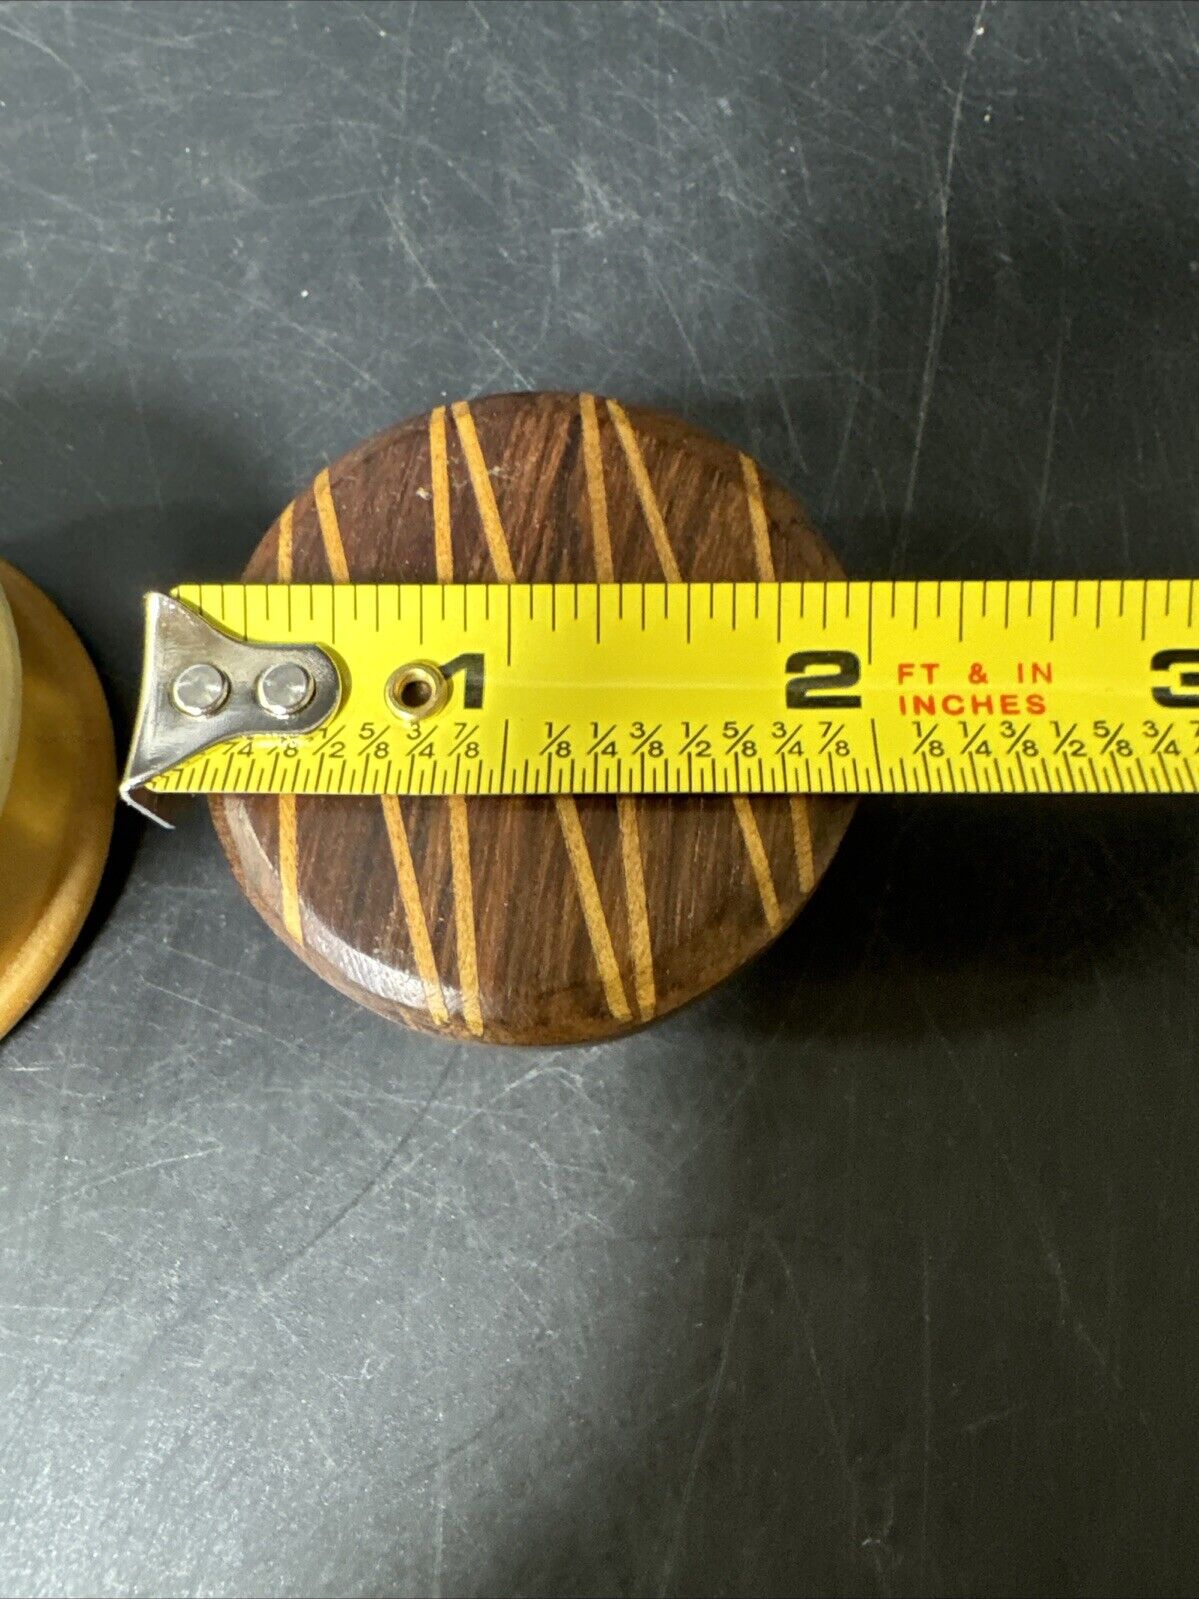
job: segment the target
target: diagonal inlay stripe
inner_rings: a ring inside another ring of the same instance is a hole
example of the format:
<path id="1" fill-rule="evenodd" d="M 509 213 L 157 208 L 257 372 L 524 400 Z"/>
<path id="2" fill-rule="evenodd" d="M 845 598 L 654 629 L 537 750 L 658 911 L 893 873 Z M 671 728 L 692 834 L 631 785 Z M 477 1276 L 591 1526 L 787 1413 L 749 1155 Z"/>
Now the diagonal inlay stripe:
<path id="1" fill-rule="evenodd" d="M 452 531 L 446 433 L 446 409 L 441 405 L 430 413 L 429 434 L 436 569 L 438 582 L 447 583 L 453 580 Z"/>
<path id="2" fill-rule="evenodd" d="M 603 583 L 613 582 L 615 577 L 611 546 L 596 403 L 595 397 L 587 392 L 579 395 L 584 464 L 588 495 L 597 582 Z"/>
<path id="3" fill-rule="evenodd" d="M 643 1019 L 649 1019 L 655 1013 L 657 1000 L 650 925 L 645 884 L 643 856 L 635 797 L 618 795 L 617 804 L 626 892 L 630 943 L 638 1008 Z"/>
<path id="4" fill-rule="evenodd" d="M 741 452 L 740 461 L 745 486 L 758 575 L 761 581 L 774 582 L 776 577 L 769 535 L 769 524 L 763 498 L 759 473 L 755 460 Z M 793 838 L 801 893 L 810 894 L 815 886 L 814 855 L 808 804 L 804 796 L 788 795 Z"/>
<path id="5" fill-rule="evenodd" d="M 740 463 L 746 490 L 756 564 L 760 580 L 772 582 L 776 579 L 769 535 L 769 525 L 763 499 L 759 474 L 755 461 L 744 453 L 740 453 Z"/>
<path id="6" fill-rule="evenodd" d="M 288 934 L 302 947 L 304 943 L 304 932 L 299 898 L 297 806 L 295 795 L 283 794 L 278 797 L 278 848 L 282 918 Z M 293 573 L 293 535 L 294 505 L 292 501 L 280 515 L 276 558 L 277 578 L 280 583 L 291 583 Z"/>
<path id="7" fill-rule="evenodd" d="M 813 891 L 816 881 L 813 838 L 811 830 L 809 806 L 805 797 L 797 795 L 788 795 L 800 890 L 806 896 Z"/>
<path id="8" fill-rule="evenodd" d="M 741 829 L 753 872 L 756 879 L 767 922 L 773 932 L 781 926 L 782 918 L 765 846 L 749 799 L 743 794 L 733 795 L 733 803 Z"/>
<path id="9" fill-rule="evenodd" d="M 350 579 L 346 557 L 335 506 L 332 495 L 328 467 L 319 474 L 314 483 L 313 490 L 320 530 L 332 579 L 336 583 L 348 583 Z"/>
<path id="10" fill-rule="evenodd" d="M 276 558 L 277 580 L 281 583 L 291 583 L 293 576 L 293 543 L 294 501 L 284 509 L 280 516 Z"/>
<path id="11" fill-rule="evenodd" d="M 609 1009 L 620 1020 L 631 1020 L 632 1016 L 622 982 L 593 867 L 576 802 L 570 796 L 555 796 L 555 802 L 562 832 L 575 876 L 583 913 Z"/>
<path id="12" fill-rule="evenodd" d="M 669 539 L 664 519 L 635 433 L 625 411 L 615 400 L 609 399 L 606 403 L 624 450 L 642 510 L 648 524 L 665 578 L 670 582 L 681 582 L 681 572 Z"/>
<path id="13" fill-rule="evenodd" d="M 451 796 L 449 800 L 452 875 L 459 974 L 464 1019 L 469 1030 L 475 1037 L 482 1037 L 484 1032 L 477 961 L 475 911 L 470 851 L 467 803 L 463 796 Z"/>
<path id="14" fill-rule="evenodd" d="M 397 882 L 418 972 L 425 990 L 429 1011 L 438 1023 L 445 1024 L 449 1020 L 400 803 L 394 796 L 384 796 L 381 801 Z M 321 534 L 331 574 L 336 583 L 350 582 L 344 546 L 330 484 L 327 468 L 316 477 L 313 490 Z"/>
<path id="15" fill-rule="evenodd" d="M 467 801 L 461 796 L 451 796 L 448 803 L 450 829 L 452 886 L 455 920 L 459 982 L 464 1020 L 472 1036 L 483 1037 L 484 1029 L 477 959 L 476 921 Z M 437 407 L 430 415 L 429 432 L 436 570 L 439 582 L 447 583 L 453 580 L 452 526 L 445 407 Z"/>
<path id="16" fill-rule="evenodd" d="M 632 956 L 637 1004 L 641 1016 L 647 1020 L 656 1011 L 656 987 L 644 872 L 644 863 L 635 797 L 623 795 L 616 798 L 625 884 L 630 948 Z M 595 396 L 584 393 L 579 396 L 585 474 L 589 503 L 597 582 L 604 583 L 615 581 Z"/>
<path id="17" fill-rule="evenodd" d="M 491 481 L 468 403 L 463 401 L 454 404 L 452 409 L 466 461 L 484 533 L 497 575 L 502 582 L 516 582 L 516 576 Z"/>
<path id="18" fill-rule="evenodd" d="M 621 440 L 641 505 L 652 535 L 666 579 L 672 582 L 681 581 L 680 567 L 670 544 L 664 519 L 638 441 L 626 414 L 616 401 L 608 400 L 607 405 Z M 781 922 L 779 905 L 768 858 L 751 804 L 745 796 L 734 796 L 733 805 L 760 894 L 767 923 L 773 931 Z"/>
<path id="19" fill-rule="evenodd" d="M 293 794 L 280 794 L 278 800 L 279 862 L 282 918 L 287 932 L 297 944 L 304 946 L 304 935 L 298 889 L 298 850 L 296 798 Z"/>
<path id="20" fill-rule="evenodd" d="M 435 1020 L 444 1025 L 449 1017 L 437 969 L 436 962 L 399 800 L 394 796 L 386 795 L 381 800 L 399 891 L 405 914 L 417 969 L 425 991 L 428 1008 Z"/>
<path id="21" fill-rule="evenodd" d="M 560 825 L 574 877 L 594 957 L 609 1010 L 620 1021 L 632 1019 L 576 801 L 571 796 L 558 796 L 555 803 Z M 516 582 L 516 574 L 488 471 L 468 402 L 462 401 L 451 406 L 456 424 L 481 521 L 495 570 L 501 582 Z"/>

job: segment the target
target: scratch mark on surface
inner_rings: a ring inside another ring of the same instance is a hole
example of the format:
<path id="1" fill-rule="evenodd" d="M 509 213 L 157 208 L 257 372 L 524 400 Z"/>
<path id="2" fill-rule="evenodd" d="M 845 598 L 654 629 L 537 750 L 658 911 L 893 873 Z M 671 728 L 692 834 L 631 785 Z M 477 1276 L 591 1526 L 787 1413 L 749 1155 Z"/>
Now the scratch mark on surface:
<path id="1" fill-rule="evenodd" d="M 965 1098 L 971 1105 L 1003 1171 L 1016 1204 L 1032 1230 L 1040 1249 L 1043 1264 L 1056 1289 L 1059 1322 L 1087 1352 L 1104 1378 L 1122 1399 L 1129 1400 L 1119 1373 L 1113 1369 L 1107 1354 L 1100 1348 L 1075 1308 L 1061 1259 L 1044 1214 L 1034 1208 L 1026 1192 L 1030 1180 L 1021 1178 L 1011 1157 L 969 1082 L 955 1051 L 925 1002 L 922 1009 L 931 1029 L 946 1051 Z M 1141 1427 L 1156 1449 L 1161 1448 L 1144 1406 L 1132 1402 Z"/>
<path id="2" fill-rule="evenodd" d="M 954 103 L 939 199 L 940 220 L 937 245 L 937 260 L 930 325 L 919 397 L 913 450 L 901 521 L 901 549 L 914 504 L 922 448 L 937 374 L 941 343 L 948 315 L 950 296 L 950 252 L 949 217 L 952 183 L 966 86 L 975 49 L 984 31 L 981 25 L 988 1 L 981 0 L 972 23 Z"/>
<path id="3" fill-rule="evenodd" d="M 707 1400 L 692 1453 L 673 1532 L 661 1572 L 658 1592 L 661 1599 L 666 1595 L 670 1588 L 700 1464 L 706 1449 L 713 1419 L 726 1376 L 733 1334 L 740 1310 L 751 1249 L 751 1236 L 747 1231 L 744 1240 L 730 1307 L 725 1325 L 718 1367 L 708 1391 Z"/>
<path id="4" fill-rule="evenodd" d="M 206 1148 L 172 1156 L 166 1156 L 110 1173 L 59 1193 L 55 1198 L 18 1215 L 0 1229 L 0 1235 L 6 1234 L 39 1215 L 52 1211 L 67 1201 L 123 1180 L 162 1168 L 205 1157 L 221 1152 L 223 1146 L 215 1144 Z"/>
<path id="5" fill-rule="evenodd" d="M 160 984 L 141 974 L 138 979 L 143 986 L 161 994 L 178 1003 L 186 1005 L 208 1015 L 214 1016 L 230 1024 L 235 1028 L 263 1037 L 275 1047 L 293 1054 L 302 1060 L 310 1057 L 291 1040 L 269 1028 L 250 1021 L 245 1017 L 197 999 L 192 995 L 173 988 L 167 984 Z"/>
<path id="6" fill-rule="evenodd" d="M 487 348 L 501 363 L 511 378 L 522 388 L 529 386 L 527 378 L 511 359 L 491 338 L 480 332 L 477 326 L 468 327 L 454 311 L 436 279 L 417 250 L 411 233 L 397 204 L 393 202 L 383 202 L 383 209 L 391 224 L 394 235 L 409 260 L 416 269 L 428 291 L 433 295 L 453 327 L 471 345 L 480 344 Z"/>
<path id="7" fill-rule="evenodd" d="M 851 1541 L 857 1542 L 860 1512 L 858 1483 L 851 1468 L 849 1451 L 844 1434 L 838 1422 L 825 1376 L 817 1351 L 810 1312 L 798 1289 L 791 1267 L 776 1236 L 770 1232 L 765 1238 L 776 1255 L 784 1275 L 789 1295 L 802 1324 L 806 1351 L 815 1379 L 826 1421 L 848 1496 L 847 1514 Z M 889 1587 L 874 1539 L 866 1539 L 863 1545 L 867 1550 L 881 1592 L 886 1593 Z"/>
<path id="8" fill-rule="evenodd" d="M 288 1274 L 296 1264 L 332 1234 L 362 1202 L 368 1198 L 386 1178 L 399 1158 L 410 1145 L 457 1064 L 457 1060 L 452 1060 L 444 1068 L 423 1104 L 385 1158 L 368 1178 L 355 1191 L 303 1244 L 263 1278 L 262 1287 L 276 1282 Z"/>
<path id="9" fill-rule="evenodd" d="M 1063 314 L 1059 324 L 1059 332 L 1053 374 L 1046 434 L 1046 443 L 1032 539 L 1032 551 L 1035 556 L 1045 513 L 1055 444 L 1064 350 L 1069 333 L 1069 319 Z"/>
<path id="10" fill-rule="evenodd" d="M 445 1483 L 447 1460 L 445 1445 L 445 1419 L 443 1406 L 438 1407 L 438 1438 L 436 1472 L 436 1503 L 434 1537 L 434 1566 L 432 1586 L 433 1599 L 442 1599 L 445 1536 L 446 1488 Z"/>

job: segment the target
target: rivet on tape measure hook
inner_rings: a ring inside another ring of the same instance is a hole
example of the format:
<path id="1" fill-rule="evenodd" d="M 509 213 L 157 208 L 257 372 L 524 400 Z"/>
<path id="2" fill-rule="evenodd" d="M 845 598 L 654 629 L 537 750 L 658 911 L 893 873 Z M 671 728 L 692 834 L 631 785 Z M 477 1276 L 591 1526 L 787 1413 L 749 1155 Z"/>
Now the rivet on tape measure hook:
<path id="1" fill-rule="evenodd" d="M 317 731 L 335 711 L 341 698 L 341 674 L 330 655 L 316 644 L 275 644 L 237 639 L 191 606 L 163 594 L 150 594 L 145 601 L 145 648 L 141 692 L 134 735 L 121 791 L 124 798 L 153 819 L 169 826 L 146 794 L 154 779 L 218 744 L 271 732 L 298 735 Z"/>
<path id="2" fill-rule="evenodd" d="M 145 810 L 167 793 L 278 793 L 344 795 L 1199 792 L 1199 623 L 1196 580 L 414 585 L 205 585 L 149 597 L 142 705 L 122 792 Z"/>

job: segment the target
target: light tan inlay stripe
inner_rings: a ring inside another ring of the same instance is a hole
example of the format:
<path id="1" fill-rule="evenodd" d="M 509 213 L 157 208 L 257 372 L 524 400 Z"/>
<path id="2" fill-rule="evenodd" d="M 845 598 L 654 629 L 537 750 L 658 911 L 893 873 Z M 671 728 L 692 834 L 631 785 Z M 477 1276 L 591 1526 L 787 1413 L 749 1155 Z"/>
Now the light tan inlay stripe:
<path id="1" fill-rule="evenodd" d="M 424 986 L 428 1008 L 435 1020 L 442 1024 L 448 1023 L 449 1017 L 437 969 L 436 962 L 399 800 L 394 795 L 384 795 L 381 800 L 400 895 L 404 910 L 418 973 Z"/>
<path id="2" fill-rule="evenodd" d="M 455 920 L 459 981 L 464 1022 L 473 1036 L 483 1037 L 484 1028 L 478 972 L 475 909 L 467 800 L 461 796 L 451 796 L 448 802 L 450 832 L 452 885 Z M 447 583 L 453 580 L 453 546 L 445 407 L 437 407 L 430 415 L 429 431 L 436 569 L 439 582 Z"/>
<path id="3" fill-rule="evenodd" d="M 313 489 L 320 530 L 332 579 L 336 583 L 348 583 L 350 579 L 346 557 L 331 489 L 327 467 L 316 478 Z"/>
<path id="4" fill-rule="evenodd" d="M 449 1020 L 400 804 L 396 796 L 383 796 L 381 802 L 400 895 L 418 972 L 425 990 L 428 1008 L 433 1018 L 444 1025 Z M 327 468 L 314 481 L 314 496 L 320 529 L 331 574 L 335 582 L 343 583 L 351 581 Z"/>
<path id="5" fill-rule="evenodd" d="M 581 905 L 609 1010 L 618 1020 L 631 1020 L 632 1016 L 622 982 L 593 867 L 576 802 L 569 796 L 555 796 L 555 802 L 562 832 L 575 876 Z"/>
<path id="6" fill-rule="evenodd" d="M 296 799 L 294 795 L 282 794 L 277 801 L 278 825 L 278 848 L 282 918 L 288 935 L 301 947 L 305 944 L 298 886 L 298 849 Z M 291 583 L 293 570 L 293 535 L 294 501 L 280 514 L 276 556 L 277 578 L 280 583 Z"/>
<path id="7" fill-rule="evenodd" d="M 499 581 L 510 583 L 517 580 L 489 474 L 468 403 L 463 401 L 454 404 L 452 410 L 465 456 L 484 533 Z"/>
<path id="8" fill-rule="evenodd" d="M 450 492 L 446 435 L 446 415 L 445 406 L 435 408 L 430 416 L 429 433 L 436 568 L 438 581 L 445 584 L 453 580 L 453 559 L 450 502 Z"/>
<path id="9" fill-rule="evenodd" d="M 636 435 L 623 408 L 614 400 L 609 399 L 606 403 L 625 453 L 638 497 L 648 524 L 666 580 L 670 582 L 681 582 L 681 572 L 669 540 L 663 516 L 647 471 Z"/>
<path id="10" fill-rule="evenodd" d="M 617 796 L 617 808 L 625 883 L 629 938 L 638 1010 L 645 1020 L 656 1011 L 656 989 L 649 918 L 636 801 L 632 795 Z M 604 584 L 615 580 L 595 397 L 585 393 L 579 395 L 584 464 L 589 503 L 597 581 Z"/>
<path id="11" fill-rule="evenodd" d="M 452 873 L 459 974 L 464 1019 L 470 1032 L 479 1038 L 485 1033 L 480 997 L 476 943 L 476 931 L 467 806 L 466 799 L 456 795 L 449 798 Z"/>
<path id="12" fill-rule="evenodd" d="M 614 573 L 595 397 L 587 392 L 579 395 L 585 474 L 587 485 L 597 582 L 604 583 L 614 582 Z"/>
<path id="13" fill-rule="evenodd" d="M 773 932 L 781 926 L 782 918 L 767 854 L 749 798 L 744 794 L 733 795 L 733 803 L 741 829 L 754 875 L 756 879 L 768 925 Z"/>
<path id="14" fill-rule="evenodd" d="M 761 581 L 772 582 L 776 579 L 769 534 L 769 525 L 761 488 L 760 477 L 755 460 L 741 452 L 740 461 L 745 485 L 758 574 Z M 815 887 L 814 856 L 808 802 L 804 796 L 788 795 L 800 891 L 806 895 Z"/>
<path id="15" fill-rule="evenodd" d="M 573 872 L 594 957 L 609 1010 L 620 1021 L 633 1019 L 625 992 L 577 806 L 572 796 L 556 797 L 557 814 Z M 452 409 L 489 550 L 499 579 L 503 582 L 516 582 L 516 575 L 488 471 L 468 402 L 455 402 Z"/>
<path id="16" fill-rule="evenodd" d="M 281 794 L 278 798 L 279 861 L 282 917 L 287 932 L 296 943 L 303 946 L 304 936 L 298 889 L 298 853 L 296 799 L 293 794 Z"/>
<path id="17" fill-rule="evenodd" d="M 616 401 L 608 400 L 607 405 L 622 442 L 639 499 L 653 538 L 666 579 L 672 582 L 681 581 L 680 569 L 669 540 L 664 519 L 635 434 L 626 414 Z M 734 796 L 733 804 L 762 902 L 767 922 L 772 931 L 781 925 L 781 915 L 769 861 L 750 802 L 745 796 Z"/>
<path id="18" fill-rule="evenodd" d="M 754 546 L 755 558 L 760 580 L 769 582 L 776 580 L 769 535 L 769 528 L 756 463 L 748 455 L 740 453 L 740 462 L 746 490 Z"/>
<path id="19" fill-rule="evenodd" d="M 809 805 L 806 797 L 794 794 L 789 796 L 790 811 L 800 890 L 805 896 L 814 890 L 816 880 L 813 839 L 811 831 Z"/>
<path id="20" fill-rule="evenodd" d="M 644 867 L 636 803 L 634 796 L 623 795 L 617 797 L 617 804 L 628 913 L 629 933 L 638 1008 L 643 1019 L 651 1018 L 656 1009 L 656 985 L 653 961 L 651 932 L 645 886 Z"/>
<path id="21" fill-rule="evenodd" d="M 279 519 L 279 532 L 277 542 L 277 580 L 281 583 L 291 583 L 293 574 L 293 536 L 294 500 L 282 512 Z"/>

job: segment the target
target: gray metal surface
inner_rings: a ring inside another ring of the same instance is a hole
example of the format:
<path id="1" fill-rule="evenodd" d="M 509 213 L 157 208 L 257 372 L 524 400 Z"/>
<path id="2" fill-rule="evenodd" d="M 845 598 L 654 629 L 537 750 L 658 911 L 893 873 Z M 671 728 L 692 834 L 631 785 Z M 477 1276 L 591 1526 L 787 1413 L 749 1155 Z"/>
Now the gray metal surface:
<path id="1" fill-rule="evenodd" d="M 102 913 L 69 973 L 0 1051 L 0 1586 L 6 1593 L 1191 1592 L 1199 1580 L 1196 1271 L 1199 1249 L 1196 818 L 1193 803 L 947 801 L 865 805 L 814 904 L 768 958 L 705 1002 L 629 1041 L 592 1050 L 505 1055 L 404 1035 L 326 990 L 271 937 L 236 891 L 199 805 L 172 836 L 125 820 Z M 587 387 L 674 408 L 751 449 L 805 496 L 855 576 L 1190 574 L 1196 566 L 1196 20 L 1193 8 L 1003 4 L 984 6 L 15 5 L 0 7 L 0 549 L 57 597 L 96 653 L 126 732 L 140 664 L 140 593 L 187 578 L 230 578 L 281 503 L 354 439 L 447 397 L 512 387 Z"/>

